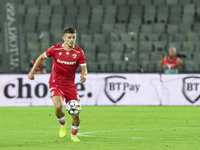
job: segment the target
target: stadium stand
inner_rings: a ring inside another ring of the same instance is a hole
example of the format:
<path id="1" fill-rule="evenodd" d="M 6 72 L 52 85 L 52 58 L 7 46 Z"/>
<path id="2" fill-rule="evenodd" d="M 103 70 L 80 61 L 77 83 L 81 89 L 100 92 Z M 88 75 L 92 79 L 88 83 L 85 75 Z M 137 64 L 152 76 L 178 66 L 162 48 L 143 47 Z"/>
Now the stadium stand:
<path id="1" fill-rule="evenodd" d="M 188 55 L 183 59 L 184 65 L 181 72 L 197 72 L 199 68 L 198 55 L 199 48 L 200 14 L 200 0 L 21 0 L 18 9 L 19 19 L 21 24 L 24 41 L 24 50 L 30 58 L 25 61 L 29 61 L 31 57 L 35 57 L 52 45 L 62 43 L 62 29 L 68 26 L 72 26 L 76 28 L 78 33 L 77 43 L 84 49 L 88 65 L 89 72 L 135 72 L 138 68 L 142 67 L 145 72 L 160 72 L 161 70 L 157 65 L 158 61 L 166 54 L 169 47 L 172 46 L 176 47 L 178 53 Z M 46 64 L 47 68 L 47 72 L 50 72 L 52 63 L 48 60 Z M 1 47 L 0 56 L 2 50 Z"/>
<path id="2" fill-rule="evenodd" d="M 161 5 L 165 4 L 165 0 L 153 0 L 153 4 L 157 5 Z"/>

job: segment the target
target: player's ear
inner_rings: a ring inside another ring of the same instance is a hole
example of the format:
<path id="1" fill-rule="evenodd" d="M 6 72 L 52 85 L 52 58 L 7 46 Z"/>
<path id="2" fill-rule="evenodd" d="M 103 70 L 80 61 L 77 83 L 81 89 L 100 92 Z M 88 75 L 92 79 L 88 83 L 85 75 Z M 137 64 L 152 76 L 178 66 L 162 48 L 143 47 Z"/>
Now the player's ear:
<path id="1" fill-rule="evenodd" d="M 65 41 L 65 36 L 61 37 L 63 38 L 63 41 Z"/>

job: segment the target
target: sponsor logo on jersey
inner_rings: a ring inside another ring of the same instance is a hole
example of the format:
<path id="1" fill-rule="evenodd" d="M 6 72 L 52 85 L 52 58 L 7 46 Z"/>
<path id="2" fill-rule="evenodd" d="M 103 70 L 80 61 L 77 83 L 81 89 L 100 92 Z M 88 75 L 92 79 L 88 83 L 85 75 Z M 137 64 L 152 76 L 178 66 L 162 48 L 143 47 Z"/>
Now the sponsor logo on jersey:
<path id="1" fill-rule="evenodd" d="M 58 59 L 57 58 L 57 62 L 61 63 L 62 64 L 68 65 L 72 65 L 76 64 L 76 61 L 72 61 L 72 62 L 65 61 Z"/>
<path id="2" fill-rule="evenodd" d="M 128 90 L 129 91 L 134 91 L 136 93 L 139 91 L 140 87 L 140 85 L 138 84 L 131 84 L 126 81 L 126 77 L 120 76 L 110 76 L 106 78 L 105 79 L 105 86 L 104 91 L 106 95 L 109 99 L 111 101 L 114 103 L 116 103 L 122 99 Z"/>
<path id="3" fill-rule="evenodd" d="M 62 50 L 64 48 L 54 48 L 54 50 Z M 53 45 L 52 47 L 54 47 Z"/>
<path id="4" fill-rule="evenodd" d="M 72 57 L 75 59 L 77 56 L 77 54 L 72 54 Z"/>
<path id="5" fill-rule="evenodd" d="M 170 67 L 175 67 L 177 65 L 175 64 L 167 64 L 167 66 L 170 70 L 172 68 Z"/>
<path id="6" fill-rule="evenodd" d="M 200 99 L 200 77 L 194 76 L 189 76 L 191 77 L 187 77 L 183 78 L 183 85 L 182 92 L 184 96 L 190 103 L 194 103 Z"/>

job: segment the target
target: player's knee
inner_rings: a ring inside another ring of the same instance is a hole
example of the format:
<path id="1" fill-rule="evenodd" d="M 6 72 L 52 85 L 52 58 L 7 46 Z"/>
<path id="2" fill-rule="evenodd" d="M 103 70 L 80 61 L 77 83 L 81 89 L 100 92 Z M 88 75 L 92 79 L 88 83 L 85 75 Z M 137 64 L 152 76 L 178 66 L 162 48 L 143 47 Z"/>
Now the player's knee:
<path id="1" fill-rule="evenodd" d="M 63 105 L 60 103 L 56 103 L 55 106 L 55 108 L 57 111 L 62 110 Z"/>

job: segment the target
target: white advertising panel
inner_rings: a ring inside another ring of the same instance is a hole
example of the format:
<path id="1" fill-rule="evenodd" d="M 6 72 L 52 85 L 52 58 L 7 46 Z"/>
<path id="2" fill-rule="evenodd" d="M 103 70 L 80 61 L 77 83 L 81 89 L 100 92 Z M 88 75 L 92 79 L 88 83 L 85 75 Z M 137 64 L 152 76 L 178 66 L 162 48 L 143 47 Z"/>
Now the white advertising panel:
<path id="1" fill-rule="evenodd" d="M 27 75 L 25 74 L 23 75 L 0 75 L 0 81 L 1 79 L 0 88 L 0 106 L 53 106 L 53 102 L 52 102 L 50 94 L 48 80 L 49 82 L 49 74 L 45 74 L 35 75 L 35 79 L 33 80 L 29 80 Z M 82 105 L 95 105 L 95 95 L 97 88 L 92 88 L 93 84 L 95 86 L 96 79 L 96 75 L 88 75 L 88 79 L 86 83 L 85 84 L 81 84 L 79 80 L 80 80 L 80 75 L 77 75 L 76 83 L 79 95 L 80 95 Z"/>
<path id="2" fill-rule="evenodd" d="M 191 75 L 185 74 L 171 75 L 149 74 L 87 74 L 87 81 L 83 84 L 80 83 L 80 74 L 77 74 L 75 81 L 79 96 L 80 96 L 82 105 L 200 105 L 200 75 Z M 0 75 L 0 106 L 52 106 L 53 104 L 51 99 L 49 90 L 48 86 L 49 74 L 41 75 L 36 75 L 34 80 L 29 80 L 26 74 L 22 75 L 18 74 L 16 75 Z"/>
<path id="3" fill-rule="evenodd" d="M 1 79 L 0 88 L 0 106 L 40 106 L 51 105 L 53 104 L 50 98 L 50 95 L 48 87 L 48 81 L 49 75 L 37 75 L 35 76 L 35 80 L 29 80 L 27 76 L 28 75 L 0 75 L 0 81 Z"/>
<path id="4" fill-rule="evenodd" d="M 159 74 L 108 74 L 99 74 L 98 77 L 98 84 L 99 88 L 97 98 L 97 104 L 100 105 L 158 105 L 160 104 L 160 100 L 156 91 L 154 88 L 154 84 L 159 83 L 160 78 Z"/>
<path id="5" fill-rule="evenodd" d="M 96 93 L 97 93 L 99 89 L 97 81 L 97 74 L 89 74 L 87 75 L 87 79 L 85 83 L 83 84 L 80 83 L 80 74 L 76 74 L 76 76 L 75 81 L 78 92 L 81 102 L 82 105 L 96 105 L 96 95 L 97 97 Z"/>
<path id="6" fill-rule="evenodd" d="M 180 74 L 178 75 L 162 75 L 162 98 L 162 105 L 200 105 L 200 75 L 194 74 L 196 75 L 188 74 Z"/>

